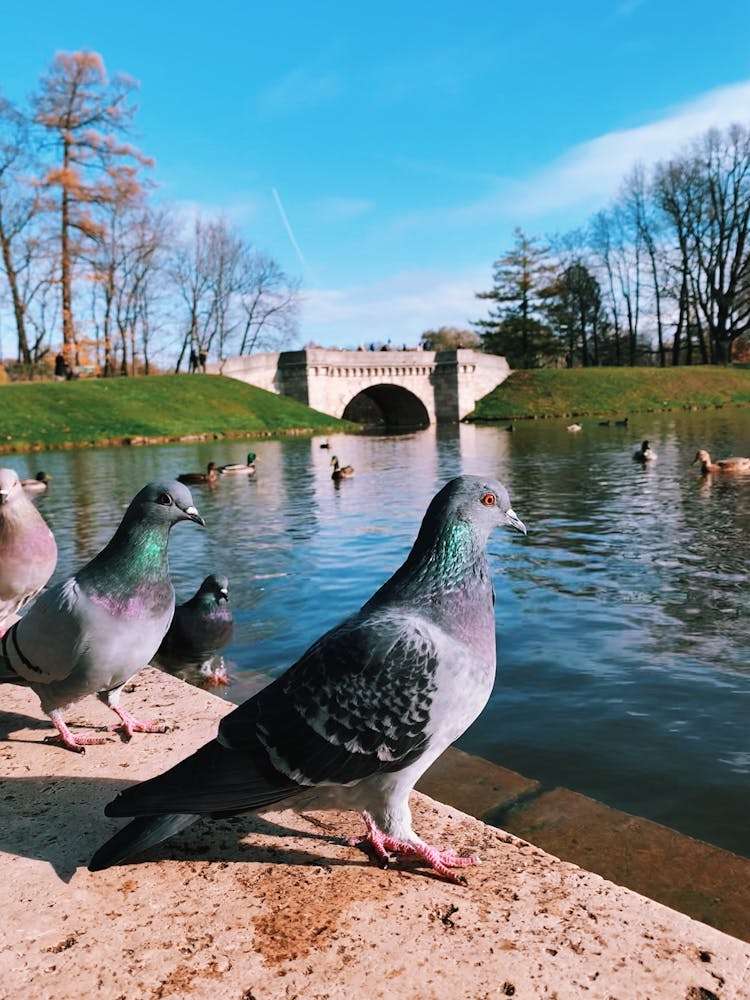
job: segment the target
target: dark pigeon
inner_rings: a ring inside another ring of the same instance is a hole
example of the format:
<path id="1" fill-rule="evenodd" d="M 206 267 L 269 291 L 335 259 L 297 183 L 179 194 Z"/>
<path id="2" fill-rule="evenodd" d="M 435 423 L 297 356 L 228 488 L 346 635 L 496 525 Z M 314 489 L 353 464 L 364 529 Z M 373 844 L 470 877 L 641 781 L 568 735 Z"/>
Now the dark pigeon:
<path id="1" fill-rule="evenodd" d="M 221 720 L 216 738 L 163 774 L 127 789 L 105 808 L 106 815 L 137 817 L 97 851 L 89 866 L 92 872 L 117 864 L 187 826 L 199 816 L 217 817 L 258 810 L 289 799 L 297 809 L 333 807 L 364 810 L 367 840 L 384 863 L 390 850 L 419 858 L 447 878 L 459 881 L 451 869 L 479 861 L 428 845 L 412 831 L 408 796 L 420 775 L 479 715 L 492 690 L 496 665 L 494 595 L 486 553 L 489 535 L 498 525 L 527 530 L 512 509 L 507 492 L 497 480 L 462 475 L 449 482 L 431 502 L 411 552 L 399 569 L 358 612 L 321 637 L 288 671 Z"/>
<path id="2" fill-rule="evenodd" d="M 204 524 L 186 487 L 174 481 L 146 485 L 131 502 L 113 538 L 99 554 L 73 576 L 44 592 L 24 616 L 3 635 L 0 651 L 0 681 L 30 686 L 39 696 L 43 710 L 50 716 L 65 747 L 82 753 L 86 744 L 105 742 L 103 737 L 87 733 L 72 734 L 63 720 L 62 709 L 94 693 L 117 714 L 127 737 L 135 731 L 165 731 L 165 725 L 139 721 L 118 705 L 122 686 L 152 659 L 173 617 L 175 598 L 166 554 L 170 527 L 183 520 Z"/>
<path id="3" fill-rule="evenodd" d="M 233 619 L 229 604 L 227 577 L 221 575 L 211 574 L 205 578 L 195 595 L 188 601 L 176 607 L 172 622 L 152 662 L 161 669 L 201 687 L 213 687 L 230 683 L 220 651 L 229 641 L 233 632 Z"/>

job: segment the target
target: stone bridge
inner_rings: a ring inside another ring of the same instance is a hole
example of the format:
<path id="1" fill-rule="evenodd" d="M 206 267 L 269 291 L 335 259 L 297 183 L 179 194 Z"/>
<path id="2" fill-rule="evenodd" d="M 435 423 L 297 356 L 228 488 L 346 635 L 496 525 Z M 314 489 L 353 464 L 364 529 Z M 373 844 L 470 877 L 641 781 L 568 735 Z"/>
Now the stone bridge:
<path id="1" fill-rule="evenodd" d="M 506 379 L 511 372 L 505 358 L 467 349 L 436 351 L 347 351 L 315 348 L 310 349 L 234 357 L 208 367 L 209 372 L 222 374 L 297 400 L 323 413 L 364 423 L 383 423 L 392 429 L 421 428 L 433 423 L 456 423 L 472 412 L 477 401 Z"/>

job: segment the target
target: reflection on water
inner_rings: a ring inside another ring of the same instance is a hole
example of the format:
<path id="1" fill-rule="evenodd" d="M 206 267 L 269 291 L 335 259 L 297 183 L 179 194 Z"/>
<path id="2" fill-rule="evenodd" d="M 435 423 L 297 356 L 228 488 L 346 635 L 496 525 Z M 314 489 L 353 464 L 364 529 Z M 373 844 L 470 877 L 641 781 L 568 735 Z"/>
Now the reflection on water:
<path id="1" fill-rule="evenodd" d="M 628 429 L 585 420 L 582 434 L 566 434 L 564 421 L 516 422 L 514 434 L 490 427 L 435 428 L 400 437 L 333 435 L 330 450 L 320 448 L 323 438 L 252 442 L 258 457 L 256 476 L 222 478 L 214 488 L 195 487 L 192 494 L 208 528 L 177 525 L 169 545 L 178 601 L 187 599 L 211 570 L 228 575 L 236 628 L 225 654 L 234 681 L 227 696 L 239 701 L 257 686 L 258 675 L 277 676 L 321 633 L 364 602 L 407 555 L 428 501 L 443 482 L 460 472 L 491 473 L 505 482 L 530 535 L 497 533 L 489 544 L 496 589 L 500 667 L 494 697 L 459 745 L 551 785 L 563 785 L 749 855 L 747 787 L 750 780 L 748 564 L 750 541 L 750 477 L 702 477 L 689 464 L 699 446 L 716 456 L 750 453 L 750 410 L 725 410 L 705 413 L 644 415 L 631 418 Z M 218 463 L 245 460 L 248 441 L 36 454 L 2 460 L 27 476 L 42 468 L 54 476 L 49 491 L 37 501 L 54 530 L 60 550 L 57 580 L 88 560 L 109 538 L 129 500 L 145 482 Z M 331 480 L 330 455 L 356 468 L 355 478 L 337 484 Z M 644 468 L 632 460 L 633 450 L 647 437 L 659 458 Z"/>

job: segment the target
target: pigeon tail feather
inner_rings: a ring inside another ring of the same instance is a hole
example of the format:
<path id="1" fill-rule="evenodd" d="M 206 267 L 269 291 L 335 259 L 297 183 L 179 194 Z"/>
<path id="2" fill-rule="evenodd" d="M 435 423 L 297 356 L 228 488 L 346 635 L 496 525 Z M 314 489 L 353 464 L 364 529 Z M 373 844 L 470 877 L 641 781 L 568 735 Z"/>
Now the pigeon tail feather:
<path id="1" fill-rule="evenodd" d="M 261 764 L 265 754 L 260 745 L 254 760 L 251 754 L 227 749 L 214 739 L 193 754 L 164 773 L 126 789 L 105 807 L 105 816 L 150 816 L 180 813 L 199 815 L 233 814 L 252 810 L 276 803 L 302 790 L 302 786 L 274 769 L 270 764 Z"/>
<path id="2" fill-rule="evenodd" d="M 96 872 L 121 863 L 133 855 L 141 852 L 165 840 L 195 822 L 198 817 L 194 815 L 178 814 L 168 814 L 161 816 L 147 816 L 134 819 L 97 850 L 89 863 L 89 871 Z"/>

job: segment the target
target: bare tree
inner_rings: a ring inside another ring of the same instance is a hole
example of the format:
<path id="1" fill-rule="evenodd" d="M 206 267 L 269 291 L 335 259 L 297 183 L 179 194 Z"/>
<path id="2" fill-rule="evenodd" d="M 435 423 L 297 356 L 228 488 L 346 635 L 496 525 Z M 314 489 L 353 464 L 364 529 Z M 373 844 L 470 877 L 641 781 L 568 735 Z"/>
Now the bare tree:
<path id="1" fill-rule="evenodd" d="M 128 131 L 136 109 L 126 101 L 137 84 L 123 75 L 108 81 L 102 57 L 91 50 L 69 53 L 58 53 L 33 98 L 34 120 L 47 134 L 54 157 L 38 182 L 39 190 L 47 195 L 46 207 L 58 214 L 60 284 L 62 311 L 63 352 L 69 364 L 74 360 L 76 336 L 73 308 L 72 283 L 75 263 L 87 241 L 101 238 L 103 226 L 97 210 L 115 201 L 139 196 L 141 188 L 137 177 L 140 166 L 151 163 L 135 147 L 121 140 Z"/>
<path id="2" fill-rule="evenodd" d="M 270 350 L 285 342 L 293 341 L 298 333 L 300 290 L 300 280 L 289 276 L 269 254 L 247 247 L 242 260 L 239 299 L 239 307 L 241 315 L 241 338 L 238 354 L 250 353 L 260 350 Z"/>
<path id="3" fill-rule="evenodd" d="M 16 328 L 19 360 L 30 365 L 35 358 L 37 344 L 33 353 L 30 347 L 26 327 L 26 303 L 23 292 L 24 276 L 33 260 L 36 241 L 31 231 L 31 225 L 37 214 L 37 200 L 22 180 L 22 172 L 30 167 L 31 153 L 28 122 L 25 116 L 6 100 L 0 97 L 0 250 L 2 265 L 7 281 Z"/>
<path id="4" fill-rule="evenodd" d="M 644 168 L 639 163 L 624 181 L 621 194 L 621 201 L 625 211 L 629 216 L 636 235 L 636 242 L 642 246 L 647 256 L 652 286 L 657 336 L 657 344 L 660 366 L 666 367 L 666 352 L 663 333 L 661 269 L 659 265 L 657 243 L 657 221 L 654 216 L 654 204 L 649 194 Z"/>

